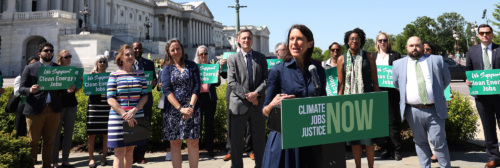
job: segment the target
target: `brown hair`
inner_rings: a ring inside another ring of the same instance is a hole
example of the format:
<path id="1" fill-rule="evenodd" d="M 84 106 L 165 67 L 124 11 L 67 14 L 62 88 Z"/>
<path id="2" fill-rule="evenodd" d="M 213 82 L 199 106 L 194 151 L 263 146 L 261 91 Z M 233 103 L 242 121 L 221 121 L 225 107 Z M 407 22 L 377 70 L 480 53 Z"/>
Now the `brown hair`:
<path id="1" fill-rule="evenodd" d="M 57 61 L 55 62 L 59 65 L 62 65 L 62 57 L 65 53 L 69 53 L 69 51 L 64 49 L 65 50 L 61 50 L 58 54 L 56 59 Z"/>
<path id="2" fill-rule="evenodd" d="M 123 65 L 122 56 L 123 58 L 125 54 L 125 50 L 129 49 L 133 49 L 132 48 L 130 45 L 126 44 L 125 44 L 121 46 L 115 59 L 115 62 L 117 66 L 121 68 Z"/>
<path id="3" fill-rule="evenodd" d="M 481 24 L 478 28 L 478 35 L 479 33 L 479 29 L 481 28 L 485 28 L 486 27 L 490 28 L 490 32 L 493 33 L 493 30 L 491 26 L 487 24 Z"/>
<path id="4" fill-rule="evenodd" d="M 378 42 L 380 34 L 381 35 L 385 35 L 385 36 L 387 39 L 387 52 L 391 52 L 392 50 L 390 39 L 388 35 L 384 32 L 379 32 L 377 36 L 376 35 L 375 48 L 376 52 L 379 52 L 380 48 L 379 50 L 379 42 Z"/>
<path id="5" fill-rule="evenodd" d="M 177 38 L 174 38 L 168 41 L 166 46 L 165 47 L 165 53 L 166 53 L 162 67 L 166 65 L 169 65 L 174 64 L 173 58 L 169 52 L 169 48 L 173 43 L 177 43 L 181 46 L 182 52 L 182 54 L 180 62 L 184 62 L 184 50 L 183 46 Z"/>
<path id="6" fill-rule="evenodd" d="M 314 40 L 312 31 L 306 26 L 301 24 L 294 24 L 289 30 L 286 42 L 287 53 L 286 56 L 282 59 L 286 62 L 289 62 L 292 58 L 291 52 L 290 52 L 288 48 L 290 44 L 289 43 L 290 35 L 292 30 L 295 29 L 299 30 L 304 36 L 307 40 L 311 42 L 311 41 L 314 42 Z M 312 55 L 314 48 L 314 43 L 313 44 L 311 47 L 312 48 L 307 49 L 304 56 L 304 65 L 308 65 L 309 62 L 312 56 Z"/>

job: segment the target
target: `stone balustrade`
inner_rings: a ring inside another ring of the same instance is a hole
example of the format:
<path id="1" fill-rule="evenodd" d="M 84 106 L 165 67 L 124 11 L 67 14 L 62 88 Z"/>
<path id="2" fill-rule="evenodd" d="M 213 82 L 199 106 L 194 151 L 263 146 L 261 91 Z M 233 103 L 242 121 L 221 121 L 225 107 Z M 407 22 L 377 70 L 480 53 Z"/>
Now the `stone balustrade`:
<path id="1" fill-rule="evenodd" d="M 14 20 L 30 20 L 35 19 L 54 18 L 61 18 L 72 19 L 76 19 L 76 14 L 70 12 L 58 10 L 51 10 L 50 11 L 46 11 L 26 12 L 18 12 L 14 13 Z M 2 20 L 4 18 L 0 16 L 0 20 Z"/>

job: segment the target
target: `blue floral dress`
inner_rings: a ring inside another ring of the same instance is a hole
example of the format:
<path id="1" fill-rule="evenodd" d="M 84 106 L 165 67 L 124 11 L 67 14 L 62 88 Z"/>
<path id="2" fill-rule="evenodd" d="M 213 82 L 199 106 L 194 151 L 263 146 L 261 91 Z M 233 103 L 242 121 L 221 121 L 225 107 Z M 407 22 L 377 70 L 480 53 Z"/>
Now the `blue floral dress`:
<path id="1" fill-rule="evenodd" d="M 189 119 L 185 120 L 182 119 L 182 115 L 179 110 L 170 106 L 166 112 L 163 116 L 164 125 L 163 130 L 165 140 L 192 139 L 199 139 L 200 135 L 200 120 L 201 120 L 199 108 L 195 108 L 193 115 Z M 181 72 L 176 66 L 172 66 L 172 70 L 170 76 L 170 80 L 172 87 L 173 92 L 172 92 L 177 100 L 183 107 L 187 107 L 189 105 L 192 95 L 190 84 L 192 79 L 190 79 L 190 73 L 188 68 L 183 68 L 185 69 Z"/>

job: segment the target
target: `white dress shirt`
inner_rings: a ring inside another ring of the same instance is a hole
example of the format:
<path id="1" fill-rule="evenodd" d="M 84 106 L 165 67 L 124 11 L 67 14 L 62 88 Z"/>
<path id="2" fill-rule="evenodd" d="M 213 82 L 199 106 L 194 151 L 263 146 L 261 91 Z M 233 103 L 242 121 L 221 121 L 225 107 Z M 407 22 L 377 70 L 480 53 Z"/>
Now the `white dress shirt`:
<path id="1" fill-rule="evenodd" d="M 415 60 L 414 60 L 409 57 L 408 56 L 407 71 L 406 96 L 406 101 L 404 101 L 408 104 L 424 104 L 420 101 L 420 97 L 419 95 L 417 78 L 415 68 Z M 425 82 L 426 86 L 428 100 L 427 104 L 432 104 L 434 103 L 434 99 L 432 87 L 432 79 L 430 75 L 428 66 L 427 61 L 425 55 L 418 59 L 418 63 L 421 67 Z"/>
<path id="2" fill-rule="evenodd" d="M 389 54 L 386 54 L 385 58 L 382 56 L 384 55 L 378 54 L 376 61 L 376 65 L 389 65 Z"/>

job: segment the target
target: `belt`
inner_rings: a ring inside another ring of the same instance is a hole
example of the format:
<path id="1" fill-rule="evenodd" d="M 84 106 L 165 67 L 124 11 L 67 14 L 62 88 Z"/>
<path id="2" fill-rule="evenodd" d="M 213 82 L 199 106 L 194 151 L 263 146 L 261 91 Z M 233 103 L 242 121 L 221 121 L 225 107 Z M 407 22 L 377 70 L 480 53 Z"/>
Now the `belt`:
<path id="1" fill-rule="evenodd" d="M 416 108 L 426 109 L 431 108 L 435 105 L 433 104 L 429 104 L 425 105 L 421 104 L 414 105 L 410 104 L 406 104 L 406 105 Z"/>

